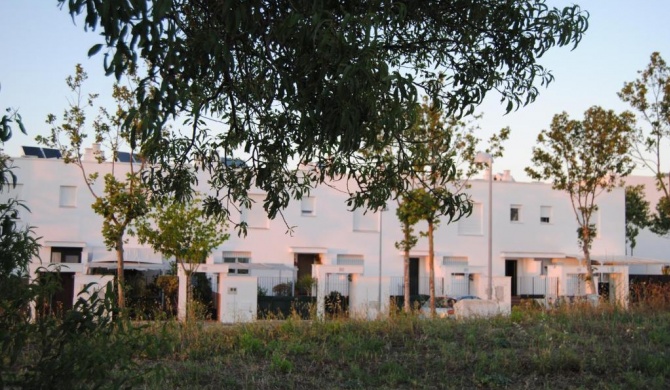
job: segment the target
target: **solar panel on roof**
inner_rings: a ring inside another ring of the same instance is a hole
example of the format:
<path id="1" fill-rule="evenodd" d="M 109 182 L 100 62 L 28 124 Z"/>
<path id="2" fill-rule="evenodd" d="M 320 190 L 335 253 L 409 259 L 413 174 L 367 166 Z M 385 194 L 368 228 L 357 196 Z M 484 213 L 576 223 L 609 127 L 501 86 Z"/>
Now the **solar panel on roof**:
<path id="1" fill-rule="evenodd" d="M 119 162 L 123 162 L 130 163 L 131 161 L 130 153 L 126 152 L 117 152 L 116 161 Z"/>
<path id="2" fill-rule="evenodd" d="M 44 154 L 41 148 L 40 147 L 28 146 L 22 146 L 23 151 L 25 156 L 32 156 L 40 158 L 45 158 Z"/>
<path id="3" fill-rule="evenodd" d="M 54 158 L 58 159 L 62 158 L 62 156 L 60 150 L 56 149 L 46 148 L 42 148 L 45 158 Z"/>
<path id="4" fill-rule="evenodd" d="M 137 154 L 133 154 L 132 156 L 133 162 L 137 163 L 141 163 L 141 159 Z"/>

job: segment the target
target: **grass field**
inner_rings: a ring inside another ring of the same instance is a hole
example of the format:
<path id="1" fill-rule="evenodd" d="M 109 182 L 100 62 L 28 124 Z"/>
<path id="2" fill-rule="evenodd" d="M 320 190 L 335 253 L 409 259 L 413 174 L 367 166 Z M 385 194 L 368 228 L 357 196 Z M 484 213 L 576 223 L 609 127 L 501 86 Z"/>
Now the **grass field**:
<path id="1" fill-rule="evenodd" d="M 462 321 L 446 320 L 428 320 L 402 315 L 383 320 L 366 322 L 349 320 L 307 321 L 291 319 L 230 326 L 208 323 L 181 324 L 174 322 L 152 323 L 145 329 L 151 341 L 136 357 L 137 374 L 145 373 L 136 387 L 154 389 L 188 388 L 193 389 L 220 389 L 225 388 L 266 389 L 413 388 L 420 389 L 463 388 L 558 389 L 670 389 L 670 311 L 638 307 L 627 311 L 611 307 L 574 306 L 549 312 L 533 309 L 515 309 L 510 316 Z"/>

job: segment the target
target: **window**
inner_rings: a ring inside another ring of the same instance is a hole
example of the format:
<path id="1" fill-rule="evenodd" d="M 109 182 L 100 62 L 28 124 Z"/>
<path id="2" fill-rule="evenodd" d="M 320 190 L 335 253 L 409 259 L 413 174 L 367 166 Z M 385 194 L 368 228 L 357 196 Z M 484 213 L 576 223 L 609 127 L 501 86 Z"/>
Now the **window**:
<path id="1" fill-rule="evenodd" d="M 268 229 L 268 218 L 263 205 L 265 199 L 265 195 L 255 194 L 248 195 L 252 201 L 250 208 L 243 207 L 241 211 L 241 217 L 242 221 L 247 223 L 247 227 L 251 228 L 255 228 Z"/>
<path id="2" fill-rule="evenodd" d="M 311 197 L 307 196 L 309 197 L 303 197 L 301 200 L 301 215 L 304 216 L 314 216 L 315 214 L 315 197 Z"/>
<path id="3" fill-rule="evenodd" d="M 230 264 L 228 274 L 247 275 L 250 273 L 247 265 L 251 263 L 250 262 L 251 252 L 223 252 L 222 260 L 224 264 Z M 236 264 L 239 266 L 232 266 Z"/>
<path id="4" fill-rule="evenodd" d="M 458 223 L 458 229 L 459 235 L 482 235 L 483 213 L 483 205 L 480 203 L 474 203 L 473 205 L 472 212 L 470 216 L 466 218 L 461 218 Z"/>
<path id="5" fill-rule="evenodd" d="M 379 232 L 379 212 L 375 213 L 367 210 L 363 208 L 358 208 L 353 211 L 353 231 L 364 231 Z"/>
<path id="6" fill-rule="evenodd" d="M 547 224 L 551 223 L 551 218 L 552 210 L 551 206 L 541 206 L 540 211 L 540 222 L 543 224 Z"/>
<path id="7" fill-rule="evenodd" d="M 337 257 L 337 265 L 364 265 L 364 257 L 361 255 L 338 254 Z"/>
<path id="8" fill-rule="evenodd" d="M 51 263 L 63 263 L 76 264 L 81 263 L 82 248 L 76 247 L 52 247 L 51 254 Z"/>
<path id="9" fill-rule="evenodd" d="M 513 222 L 520 222 L 521 220 L 521 206 L 519 205 L 511 205 L 510 210 L 510 221 Z"/>
<path id="10" fill-rule="evenodd" d="M 60 186 L 60 201 L 59 203 L 60 207 L 76 207 L 76 192 L 77 186 Z"/>
<path id="11" fill-rule="evenodd" d="M 442 264 L 446 266 L 467 266 L 468 264 L 468 258 L 465 256 L 444 256 L 443 259 Z"/>

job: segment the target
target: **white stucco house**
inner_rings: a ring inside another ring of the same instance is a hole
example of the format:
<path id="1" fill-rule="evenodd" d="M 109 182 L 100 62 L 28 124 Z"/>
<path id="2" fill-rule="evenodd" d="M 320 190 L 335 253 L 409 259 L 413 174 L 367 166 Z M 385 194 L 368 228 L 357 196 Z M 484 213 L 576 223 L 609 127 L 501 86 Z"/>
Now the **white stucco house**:
<path id="1" fill-rule="evenodd" d="M 293 202 L 283 213 L 285 219 L 268 220 L 261 206 L 265 194 L 252 191 L 256 205 L 233 216 L 248 222 L 248 235 L 240 237 L 234 233 L 198 270 L 211 276 L 219 296 L 219 317 L 223 322 L 246 321 L 255 319 L 257 291 L 272 295 L 277 285 L 309 275 L 318 280 L 317 297 L 322 311 L 324 297 L 333 291 L 349 296 L 351 315 L 372 317 L 388 311 L 390 297 L 403 294 L 403 254 L 394 246 L 402 237 L 394 201 L 383 211 L 347 210 L 343 181 L 312 190 L 310 196 Z M 467 191 L 474 203 L 472 215 L 459 221 L 439 226 L 434 240 L 437 295 L 475 295 L 485 299 L 490 276 L 493 284 L 492 298 L 498 302 L 502 311 L 508 311 L 513 300 L 521 296 L 553 299 L 585 295 L 583 283 L 579 275 L 584 273 L 577 241 L 575 218 L 567 195 L 551 189 L 550 184 L 515 182 L 509 172 L 494 177 L 492 203 L 492 246 L 488 247 L 488 177 L 472 180 Z M 74 285 L 79 286 L 100 268 L 115 269 L 115 253 L 106 250 L 101 233 L 102 219 L 91 210 L 93 200 L 76 165 L 66 165 L 54 152 L 39 155 L 14 157 L 19 186 L 0 195 L 17 197 L 25 201 L 31 211 L 19 213 L 20 222 L 34 226 L 43 247 L 31 270 L 35 274 L 38 266 L 53 263 L 65 265 Z M 608 293 L 609 299 L 626 304 L 629 273 L 661 269 L 662 260 L 640 266 L 640 259 L 626 256 L 624 190 L 620 188 L 599 197 L 596 220 L 598 234 L 591 248 L 600 288 Z M 126 246 L 126 268 L 159 272 L 167 268 L 166 260 L 129 236 Z M 410 254 L 410 294 L 428 294 L 427 240 L 422 238 Z M 89 149 L 86 164 L 88 171 L 111 172 L 112 164 L 95 162 Z M 651 258 L 670 260 L 664 248 L 654 252 L 649 249 Z M 115 174 L 124 175 L 131 163 L 116 162 Z M 488 274 L 489 249 L 491 254 L 492 275 Z M 639 251 L 646 245 L 640 238 Z M 288 235 L 286 223 L 294 229 Z M 418 224 L 416 232 L 425 228 Z"/>

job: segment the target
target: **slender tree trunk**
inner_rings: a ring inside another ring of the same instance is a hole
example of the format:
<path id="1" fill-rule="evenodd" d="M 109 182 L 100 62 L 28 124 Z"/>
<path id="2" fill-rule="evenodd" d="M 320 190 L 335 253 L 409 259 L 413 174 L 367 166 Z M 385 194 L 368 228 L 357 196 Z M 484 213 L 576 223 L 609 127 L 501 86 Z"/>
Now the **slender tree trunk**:
<path id="1" fill-rule="evenodd" d="M 123 238 L 119 237 L 116 244 L 117 264 L 117 293 L 118 305 L 119 309 L 125 309 L 126 305 L 125 299 L 124 284 L 124 249 Z"/>
<path id="2" fill-rule="evenodd" d="M 190 269 L 187 271 L 185 271 L 186 277 L 186 317 L 187 321 L 194 320 L 196 315 L 192 312 L 193 305 L 192 307 L 193 293 L 191 283 L 192 270 Z"/>
<path id="3" fill-rule="evenodd" d="M 428 221 L 428 228 L 429 250 L 428 262 L 429 266 L 429 283 L 430 305 L 431 316 L 436 316 L 435 295 L 435 281 L 434 258 L 434 239 L 433 235 L 434 227 L 432 221 Z"/>
<path id="4" fill-rule="evenodd" d="M 404 313 L 411 313 L 410 294 L 410 288 L 409 265 L 409 243 L 411 238 L 409 232 L 409 224 L 404 222 L 404 238 L 405 242 L 404 249 L 404 292 L 403 290 L 404 298 Z"/>
<path id="5" fill-rule="evenodd" d="M 590 257 L 590 249 L 589 249 L 592 238 L 588 227 L 583 227 L 583 252 L 585 260 L 586 270 L 586 289 L 587 294 L 595 294 L 596 292 L 595 284 L 593 278 L 593 269 Z"/>

